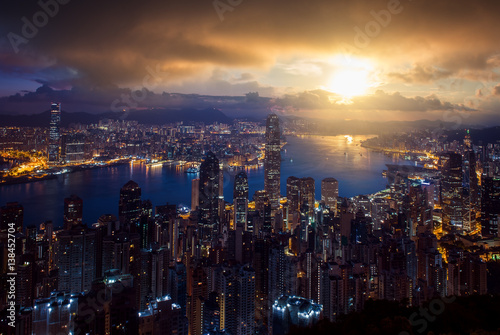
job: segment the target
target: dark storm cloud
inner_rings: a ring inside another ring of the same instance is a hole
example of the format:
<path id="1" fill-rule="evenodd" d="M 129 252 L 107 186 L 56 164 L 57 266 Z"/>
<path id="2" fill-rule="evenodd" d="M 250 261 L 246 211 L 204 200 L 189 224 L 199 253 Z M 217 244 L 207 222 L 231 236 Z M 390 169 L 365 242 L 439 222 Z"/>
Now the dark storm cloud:
<path id="1" fill-rule="evenodd" d="M 328 53 L 338 51 L 345 43 L 356 47 L 360 55 L 390 58 L 418 57 L 422 64 L 412 73 L 400 75 L 403 80 L 429 80 L 445 76 L 450 71 L 484 69 L 484 60 L 497 53 L 498 19 L 500 15 L 500 2 L 494 0 L 476 1 L 432 1 L 428 0 L 400 1 L 401 13 L 392 15 L 377 35 L 371 38 L 368 46 L 358 49 L 355 44 L 356 27 L 365 32 L 366 23 L 374 20 L 374 14 L 387 9 L 389 1 L 346 1 L 318 0 L 309 2 L 281 0 L 271 1 L 245 1 L 223 14 L 224 20 L 220 21 L 212 1 L 156 1 L 146 0 L 142 2 L 73 0 L 59 6 L 58 10 L 28 43 L 19 45 L 20 53 L 29 58 L 29 54 L 44 55 L 58 66 L 74 68 L 80 77 L 98 84 L 111 83 L 120 84 L 142 80 L 146 66 L 161 64 L 162 68 L 170 73 L 170 80 L 198 75 L 211 65 L 231 67 L 248 66 L 260 67 L 272 64 L 278 55 L 289 52 L 313 52 Z M 13 51 L 5 39 L 9 31 L 21 35 L 22 16 L 32 21 L 33 15 L 42 9 L 35 1 L 10 1 L 1 4 L 2 62 L 15 63 L 17 58 L 5 60 Z M 439 66 L 442 70 L 436 71 L 429 66 Z"/>

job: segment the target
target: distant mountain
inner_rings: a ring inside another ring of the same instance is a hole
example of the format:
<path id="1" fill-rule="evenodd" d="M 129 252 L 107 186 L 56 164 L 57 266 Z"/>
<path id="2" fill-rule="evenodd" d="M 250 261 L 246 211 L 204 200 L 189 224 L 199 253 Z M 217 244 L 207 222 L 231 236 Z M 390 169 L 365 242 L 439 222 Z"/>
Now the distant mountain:
<path id="1" fill-rule="evenodd" d="M 88 124 L 97 123 L 103 119 L 125 120 L 130 121 L 137 121 L 142 124 L 164 124 L 178 122 L 198 122 L 211 123 L 215 122 L 226 123 L 232 122 L 232 120 L 219 110 L 214 108 L 201 110 L 195 109 L 161 109 L 139 110 L 133 110 L 129 112 L 112 112 L 97 114 L 92 114 L 83 112 L 71 113 L 61 111 L 61 126 L 66 127 L 73 123 Z M 48 127 L 50 120 L 50 111 L 46 111 L 38 114 L 24 115 L 0 115 L 0 126 L 16 126 L 39 127 Z"/>

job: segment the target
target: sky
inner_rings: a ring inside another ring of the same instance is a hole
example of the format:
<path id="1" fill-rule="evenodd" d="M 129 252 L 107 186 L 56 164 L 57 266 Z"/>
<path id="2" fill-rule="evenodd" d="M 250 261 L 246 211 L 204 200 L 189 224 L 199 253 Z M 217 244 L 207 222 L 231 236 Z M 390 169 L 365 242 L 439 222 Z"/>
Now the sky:
<path id="1" fill-rule="evenodd" d="M 462 124 L 500 124 L 500 45 L 498 41 L 500 30 L 500 2 L 496 0 L 467 1 L 461 0 L 310 0 L 232 0 L 142 1 L 48 0 L 33 1 L 3 0 L 0 5 L 0 113 L 29 114 L 45 111 L 52 98 L 60 101 L 68 112 L 99 112 L 131 109 L 190 106 L 219 108 L 229 114 L 238 109 L 251 113 L 252 108 L 277 110 L 281 113 L 319 118 L 369 121 L 437 119 Z M 259 92 L 259 98 L 235 99 L 250 92 Z"/>

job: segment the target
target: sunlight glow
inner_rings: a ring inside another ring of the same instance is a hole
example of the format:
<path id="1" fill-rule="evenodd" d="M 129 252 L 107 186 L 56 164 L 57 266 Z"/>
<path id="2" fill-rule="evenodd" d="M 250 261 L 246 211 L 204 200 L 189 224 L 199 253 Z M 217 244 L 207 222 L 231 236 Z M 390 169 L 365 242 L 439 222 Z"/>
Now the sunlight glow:
<path id="1" fill-rule="evenodd" d="M 326 84 L 326 89 L 341 96 L 344 99 L 339 103 L 349 103 L 349 99 L 355 96 L 366 94 L 370 87 L 376 86 L 376 84 L 372 77 L 373 67 L 370 61 L 361 59 L 351 59 L 347 60 L 343 57 L 333 57 L 332 62 L 336 68 L 333 72 L 327 85 Z"/>

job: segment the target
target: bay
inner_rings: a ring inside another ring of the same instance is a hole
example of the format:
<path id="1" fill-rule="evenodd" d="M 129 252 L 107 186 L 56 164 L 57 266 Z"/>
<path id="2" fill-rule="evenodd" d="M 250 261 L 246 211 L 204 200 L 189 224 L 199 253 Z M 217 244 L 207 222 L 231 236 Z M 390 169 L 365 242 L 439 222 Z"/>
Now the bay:
<path id="1" fill-rule="evenodd" d="M 100 215 L 109 213 L 117 215 L 120 188 L 129 180 L 137 181 L 142 190 L 142 198 L 151 200 L 154 206 L 170 203 L 190 207 L 191 197 L 191 180 L 199 175 L 185 173 L 184 168 L 173 166 L 153 167 L 136 163 L 59 175 L 56 179 L 47 180 L 23 184 L 0 186 L 0 206 L 12 201 L 19 201 L 24 207 L 24 225 L 37 225 L 51 219 L 56 227 L 62 226 L 64 199 L 74 193 L 83 199 L 84 222 L 90 224 L 97 221 Z M 339 182 L 339 195 L 345 197 L 373 193 L 385 188 L 387 181 L 381 174 L 387 163 L 395 163 L 398 159 L 360 147 L 360 143 L 371 136 L 353 136 L 349 138 L 342 136 L 287 136 L 287 144 L 283 147 L 281 170 L 281 194 L 286 195 L 286 179 L 290 176 L 314 178 L 316 183 L 316 199 L 321 199 L 321 179 L 334 176 Z M 246 170 L 249 180 L 249 192 L 251 200 L 254 192 L 264 188 L 264 167 Z M 235 170 L 224 170 L 224 200 L 232 202 L 234 176 L 240 171 Z"/>

